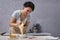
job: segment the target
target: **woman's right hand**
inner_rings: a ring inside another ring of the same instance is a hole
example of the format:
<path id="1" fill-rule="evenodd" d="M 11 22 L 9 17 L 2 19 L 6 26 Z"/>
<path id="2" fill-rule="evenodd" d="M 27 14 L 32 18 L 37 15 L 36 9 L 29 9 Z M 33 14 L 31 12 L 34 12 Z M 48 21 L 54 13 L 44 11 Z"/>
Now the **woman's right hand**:
<path id="1" fill-rule="evenodd" d="M 19 21 L 17 21 L 17 25 L 21 25 L 21 22 Z"/>

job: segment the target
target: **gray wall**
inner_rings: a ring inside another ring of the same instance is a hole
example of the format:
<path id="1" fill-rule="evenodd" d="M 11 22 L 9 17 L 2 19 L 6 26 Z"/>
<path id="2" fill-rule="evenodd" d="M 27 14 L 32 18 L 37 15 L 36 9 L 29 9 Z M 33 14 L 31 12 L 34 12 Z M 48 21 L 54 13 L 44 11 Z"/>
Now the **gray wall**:
<path id="1" fill-rule="evenodd" d="M 52 35 L 56 36 L 60 36 L 60 30 L 59 32 L 60 28 L 60 0 L 29 0 L 32 1 L 35 5 L 35 11 L 31 13 L 31 22 L 28 28 L 30 28 L 34 25 L 33 24 L 37 23 L 41 23 L 40 24 L 42 28 L 42 32 L 47 32 L 52 33 Z M 9 21 L 10 17 L 13 12 L 14 11 L 18 9 L 22 9 L 23 8 L 23 4 L 25 1 L 29 1 L 27 0 L 0 0 L 0 32 L 6 32 L 4 31 L 9 32 Z"/>

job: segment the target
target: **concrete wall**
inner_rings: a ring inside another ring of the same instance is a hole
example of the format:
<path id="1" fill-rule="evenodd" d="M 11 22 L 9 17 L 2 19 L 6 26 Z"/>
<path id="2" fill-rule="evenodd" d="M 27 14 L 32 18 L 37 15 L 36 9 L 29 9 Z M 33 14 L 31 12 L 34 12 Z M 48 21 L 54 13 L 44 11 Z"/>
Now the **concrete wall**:
<path id="1" fill-rule="evenodd" d="M 56 36 L 60 36 L 60 30 L 59 32 L 60 28 L 60 0 L 29 0 L 32 1 L 35 5 L 35 11 L 31 13 L 31 22 L 28 28 L 30 28 L 34 25 L 33 24 L 37 23 L 41 23 L 40 24 L 42 28 L 42 32 L 47 32 L 52 33 L 52 35 Z M 18 9 L 22 9 L 23 7 L 23 3 L 26 1 L 30 1 L 28 0 L 0 0 L 0 32 L 6 32 L 4 31 L 9 32 L 9 21 L 10 17 L 13 12 L 14 11 Z"/>

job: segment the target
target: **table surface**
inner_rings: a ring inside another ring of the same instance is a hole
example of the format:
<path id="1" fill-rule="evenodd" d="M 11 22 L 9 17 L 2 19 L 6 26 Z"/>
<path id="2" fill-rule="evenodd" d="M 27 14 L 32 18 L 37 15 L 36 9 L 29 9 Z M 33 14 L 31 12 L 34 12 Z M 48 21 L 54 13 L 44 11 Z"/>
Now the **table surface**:
<path id="1" fill-rule="evenodd" d="M 47 40 L 49 38 L 54 38 L 51 36 L 29 36 L 26 38 L 22 38 L 20 37 L 13 40 Z M 0 34 L 0 40 L 10 40 L 9 37 L 10 36 L 1 36 Z M 56 39 L 56 38 L 55 37 L 55 39 Z"/>

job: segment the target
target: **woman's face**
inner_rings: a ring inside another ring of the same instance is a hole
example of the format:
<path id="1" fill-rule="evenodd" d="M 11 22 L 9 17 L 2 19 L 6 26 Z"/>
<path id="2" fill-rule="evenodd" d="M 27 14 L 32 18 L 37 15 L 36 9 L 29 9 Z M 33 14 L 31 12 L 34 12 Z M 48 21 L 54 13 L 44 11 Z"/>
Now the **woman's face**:
<path id="1" fill-rule="evenodd" d="M 32 11 L 33 10 L 29 7 L 24 7 L 24 13 L 27 14 L 31 13 Z"/>

